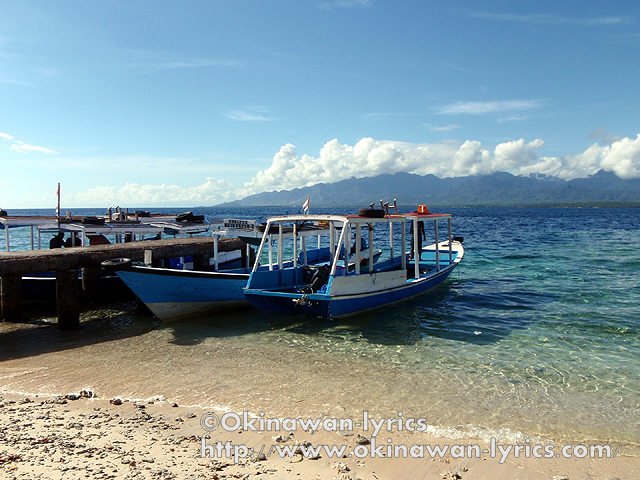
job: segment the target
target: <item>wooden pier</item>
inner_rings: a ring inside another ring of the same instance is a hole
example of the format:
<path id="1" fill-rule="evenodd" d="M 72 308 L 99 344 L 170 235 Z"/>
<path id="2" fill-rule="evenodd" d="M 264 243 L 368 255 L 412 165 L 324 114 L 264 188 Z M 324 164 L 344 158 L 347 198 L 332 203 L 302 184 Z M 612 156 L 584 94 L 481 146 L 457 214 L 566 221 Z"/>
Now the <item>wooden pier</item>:
<path id="1" fill-rule="evenodd" d="M 59 327 L 65 331 L 79 327 L 80 295 L 80 287 L 88 297 L 95 296 L 98 286 L 102 261 L 123 257 L 136 261 L 157 264 L 161 259 L 194 256 L 194 270 L 207 270 L 217 241 L 217 251 L 231 251 L 240 249 L 244 253 L 246 244 L 237 238 L 218 238 L 200 236 L 196 237 L 146 241 L 42 250 L 35 250 L 0 253 L 1 310 L 3 319 L 7 321 L 20 321 L 22 314 L 21 308 L 22 298 L 22 276 L 53 271 L 56 276 L 56 300 Z M 78 270 L 82 270 L 82 287 L 78 286 Z"/>

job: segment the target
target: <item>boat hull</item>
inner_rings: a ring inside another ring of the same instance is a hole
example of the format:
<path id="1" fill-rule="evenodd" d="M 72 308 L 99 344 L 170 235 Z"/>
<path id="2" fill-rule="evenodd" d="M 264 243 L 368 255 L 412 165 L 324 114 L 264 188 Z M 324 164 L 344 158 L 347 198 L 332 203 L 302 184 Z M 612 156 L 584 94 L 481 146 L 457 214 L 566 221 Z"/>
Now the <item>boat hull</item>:
<path id="1" fill-rule="evenodd" d="M 402 301 L 429 291 L 441 284 L 446 280 L 457 264 L 454 264 L 432 275 L 416 280 L 410 279 L 404 284 L 361 293 L 331 295 L 319 294 L 302 295 L 298 293 L 272 292 L 261 290 L 245 290 L 245 296 L 249 304 L 264 311 L 269 311 L 288 314 L 303 314 L 333 318 L 338 318 L 358 314 L 366 311 Z"/>
<path id="2" fill-rule="evenodd" d="M 151 311 L 155 316 L 164 321 L 211 312 L 229 309 L 247 305 L 243 291 L 249 277 L 249 273 L 212 272 L 188 271 L 134 266 L 128 270 L 117 271 L 118 276 Z"/>

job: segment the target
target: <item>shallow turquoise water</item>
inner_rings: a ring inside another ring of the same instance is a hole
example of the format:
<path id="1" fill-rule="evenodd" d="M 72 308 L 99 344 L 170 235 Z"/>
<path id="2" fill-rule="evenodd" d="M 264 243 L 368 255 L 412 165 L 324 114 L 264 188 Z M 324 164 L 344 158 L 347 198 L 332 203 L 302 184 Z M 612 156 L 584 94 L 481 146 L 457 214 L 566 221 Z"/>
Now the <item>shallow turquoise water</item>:
<path id="1" fill-rule="evenodd" d="M 101 393 L 139 396 L 161 395 L 187 402 L 287 415 L 359 415 L 364 409 L 380 416 L 396 416 L 398 412 L 425 417 L 435 432 L 448 436 L 521 438 L 529 436 L 568 441 L 613 441 L 634 452 L 640 444 L 640 255 L 640 209 L 515 208 L 452 208 L 438 210 L 453 213 L 454 234 L 465 236 L 466 257 L 446 285 L 425 296 L 340 321 L 270 315 L 250 309 L 187 320 L 168 326 L 133 314 L 131 310 L 96 312 L 93 323 L 72 341 L 50 330 L 41 334 L 41 343 L 49 345 L 44 354 L 15 353 L 1 357 L 6 376 L 0 378 L 0 388 L 24 391 L 92 386 Z M 199 212 L 211 217 L 263 218 L 283 211 L 275 209 L 225 211 L 210 208 Z M 33 332 L 18 335 L 0 326 L 0 339 L 30 338 L 30 348 L 39 349 Z M 67 363 L 77 357 L 86 365 L 82 372 L 60 374 Z M 116 356 L 119 369 L 106 376 L 99 362 Z M 148 376 L 149 368 L 162 373 Z"/>

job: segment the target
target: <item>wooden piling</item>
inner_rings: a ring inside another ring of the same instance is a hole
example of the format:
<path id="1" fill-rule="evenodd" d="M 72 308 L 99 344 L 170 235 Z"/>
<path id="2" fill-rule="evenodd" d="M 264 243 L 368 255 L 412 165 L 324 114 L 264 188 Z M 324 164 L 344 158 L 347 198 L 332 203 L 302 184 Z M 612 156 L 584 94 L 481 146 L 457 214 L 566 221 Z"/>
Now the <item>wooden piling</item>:
<path id="1" fill-rule="evenodd" d="M 241 267 L 244 268 L 249 268 L 248 263 L 249 265 L 249 261 L 247 257 L 246 249 L 242 248 L 244 249 L 241 249 Z"/>
<path id="2" fill-rule="evenodd" d="M 101 272 L 100 267 L 94 266 L 82 267 L 82 290 L 85 300 L 90 303 L 94 303 L 98 299 L 100 278 Z"/>
<path id="3" fill-rule="evenodd" d="M 8 275 L 0 278 L 1 304 L 1 315 L 4 320 L 9 321 L 20 321 L 21 317 L 22 278 L 18 275 Z"/>
<path id="4" fill-rule="evenodd" d="M 58 320 L 58 325 L 61 330 L 71 330 L 79 327 L 79 313 L 80 305 L 78 279 L 78 270 L 60 270 L 56 271 L 56 297 Z"/>

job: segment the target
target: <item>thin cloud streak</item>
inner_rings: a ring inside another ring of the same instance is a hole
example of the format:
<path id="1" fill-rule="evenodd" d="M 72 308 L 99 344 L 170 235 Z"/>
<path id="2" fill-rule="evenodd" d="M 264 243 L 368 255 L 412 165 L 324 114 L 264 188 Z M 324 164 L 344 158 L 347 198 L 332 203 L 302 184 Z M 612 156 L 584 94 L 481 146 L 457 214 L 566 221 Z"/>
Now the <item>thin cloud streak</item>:
<path id="1" fill-rule="evenodd" d="M 43 147 L 29 145 L 21 141 L 17 141 L 10 147 L 10 151 L 11 150 L 23 153 L 30 152 L 40 152 L 50 154 L 58 154 L 60 153 Z"/>
<path id="2" fill-rule="evenodd" d="M 485 12 L 473 12 L 469 14 L 472 18 L 491 19 L 508 22 L 549 25 L 575 25 L 587 27 L 593 27 L 615 25 L 630 23 L 629 17 L 603 17 L 581 18 L 573 18 L 547 14 L 540 14 L 522 15 Z"/>
<path id="3" fill-rule="evenodd" d="M 449 131 L 461 128 L 461 126 L 456 124 L 452 124 L 441 126 L 437 126 L 429 124 L 425 124 L 425 127 L 432 131 L 441 132 Z"/>
<path id="4" fill-rule="evenodd" d="M 443 114 L 468 114 L 477 115 L 497 113 L 516 110 L 525 110 L 542 107 L 542 100 L 510 100 L 507 101 L 473 102 L 458 102 L 438 108 L 436 113 Z"/>
<path id="5" fill-rule="evenodd" d="M 324 2 L 319 4 L 319 8 L 330 10 L 334 8 L 368 8 L 374 5 L 374 0 L 332 0 L 334 1 Z"/>
<path id="6" fill-rule="evenodd" d="M 31 152 L 38 152 L 50 154 L 60 154 L 58 152 L 42 147 L 30 145 L 23 142 L 15 139 L 12 135 L 0 132 L 0 139 L 4 139 L 12 142 L 12 144 L 9 148 L 10 150 L 22 153 Z"/>
<path id="7" fill-rule="evenodd" d="M 144 75 L 161 71 L 168 70 L 188 69 L 214 67 L 227 68 L 242 68 L 246 67 L 246 63 L 238 60 L 228 60 L 212 58 L 192 57 L 180 58 L 165 52 L 157 51 L 122 49 L 120 50 L 116 49 L 105 52 L 110 58 L 124 59 L 122 62 L 115 63 L 111 63 L 111 68 L 121 69 L 137 75 Z"/>
<path id="8" fill-rule="evenodd" d="M 181 61 L 171 61 L 159 64 L 154 66 L 150 66 L 145 73 L 150 73 L 158 71 L 166 70 L 190 68 L 217 67 L 245 67 L 244 63 L 236 61 L 227 61 L 211 60 L 201 59 L 203 60 Z"/>
<path id="9" fill-rule="evenodd" d="M 224 113 L 225 116 L 233 120 L 241 121 L 256 122 L 267 122 L 275 119 L 271 118 L 265 117 L 261 115 L 254 114 L 239 110 L 233 110 L 228 112 Z"/>

